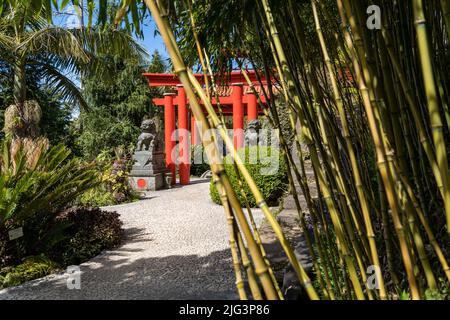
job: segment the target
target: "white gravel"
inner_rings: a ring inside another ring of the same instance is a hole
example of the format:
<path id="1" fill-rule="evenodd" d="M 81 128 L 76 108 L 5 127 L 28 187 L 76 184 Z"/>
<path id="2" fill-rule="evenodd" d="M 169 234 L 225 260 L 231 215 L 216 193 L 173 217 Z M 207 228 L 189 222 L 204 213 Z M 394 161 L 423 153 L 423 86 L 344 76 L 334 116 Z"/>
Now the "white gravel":
<path id="1" fill-rule="evenodd" d="M 106 251 L 89 261 L 80 265 L 81 275 L 81 289 L 68 290 L 67 285 L 69 275 L 64 273 L 52 275 L 32 281 L 20 286 L 6 289 L 0 291 L 0 300 L 5 299 L 237 299 L 228 242 L 227 225 L 223 208 L 212 203 L 209 197 L 209 182 L 196 180 L 188 186 L 148 193 L 150 198 L 135 203 L 105 208 L 119 213 L 123 222 L 126 236 L 122 245 L 114 250 Z M 256 210 L 255 216 L 258 226 L 262 220 L 262 214 Z"/>

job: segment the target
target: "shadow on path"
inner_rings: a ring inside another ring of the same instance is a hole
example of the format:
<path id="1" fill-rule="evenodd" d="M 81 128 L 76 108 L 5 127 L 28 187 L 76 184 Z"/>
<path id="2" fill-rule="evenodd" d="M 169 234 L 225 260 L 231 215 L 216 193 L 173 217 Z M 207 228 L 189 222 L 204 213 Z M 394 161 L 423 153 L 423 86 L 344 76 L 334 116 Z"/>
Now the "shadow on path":
<path id="1" fill-rule="evenodd" d="M 214 252 L 206 256 L 190 255 L 172 255 L 164 257 L 147 257 L 134 260 L 129 260 L 129 254 L 143 251 L 138 248 L 127 248 L 131 245 L 144 241 L 154 241 L 145 237 L 144 229 L 133 228 L 126 230 L 126 243 L 120 247 L 111 251 L 106 251 L 88 262 L 79 265 L 81 273 L 80 277 L 81 289 L 68 289 L 67 282 L 72 283 L 69 273 L 60 273 L 32 281 L 21 286 L 0 290 L 0 299 L 116 299 L 200 299 L 238 299 L 234 286 L 234 275 L 230 267 L 231 261 L 229 250 L 225 250 Z"/>

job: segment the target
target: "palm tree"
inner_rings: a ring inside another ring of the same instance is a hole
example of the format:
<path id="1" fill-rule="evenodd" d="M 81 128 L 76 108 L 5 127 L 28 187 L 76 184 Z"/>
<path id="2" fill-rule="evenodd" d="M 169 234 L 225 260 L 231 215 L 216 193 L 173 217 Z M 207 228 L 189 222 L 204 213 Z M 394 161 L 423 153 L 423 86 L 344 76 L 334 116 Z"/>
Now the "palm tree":
<path id="1" fill-rule="evenodd" d="M 4 115 L 8 117 L 9 127 L 17 137 L 36 137 L 39 119 L 40 109 L 37 104 L 27 100 L 26 72 L 28 68 L 32 68 L 40 73 L 43 82 L 54 88 L 54 93 L 59 95 L 67 102 L 78 105 L 82 108 L 88 108 L 79 87 L 74 79 L 94 72 L 101 76 L 107 76 L 108 65 L 105 59 L 101 59 L 106 55 L 118 55 L 124 58 L 134 57 L 143 62 L 146 51 L 126 32 L 115 29 L 84 28 L 84 27 L 69 29 L 59 26 L 53 25 L 31 7 L 31 3 L 17 3 L 9 5 L 5 4 L 0 23 L 0 62 L 10 66 L 14 80 L 14 105 L 10 106 Z"/>

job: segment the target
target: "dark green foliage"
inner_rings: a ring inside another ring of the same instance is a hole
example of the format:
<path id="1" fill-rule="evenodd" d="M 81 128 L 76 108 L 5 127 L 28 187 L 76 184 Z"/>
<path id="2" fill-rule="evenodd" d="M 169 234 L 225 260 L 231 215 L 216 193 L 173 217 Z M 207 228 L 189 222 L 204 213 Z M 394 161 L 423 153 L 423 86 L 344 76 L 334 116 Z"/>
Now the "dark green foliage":
<path id="1" fill-rule="evenodd" d="M 119 244 L 123 236 L 122 223 L 119 218 L 118 213 L 102 211 L 97 208 L 93 209 L 89 208 L 73 208 L 64 211 L 56 216 L 46 227 L 55 234 L 63 230 L 64 234 L 56 244 L 49 245 L 37 255 L 23 258 L 19 264 L 15 265 L 11 262 L 1 264 L 5 267 L 0 267 L 0 288 L 18 285 L 28 281 L 48 275 L 59 268 L 82 263 L 99 254 L 102 250 L 114 248 Z M 4 231 L 0 231 L 0 253 L 3 259 L 3 253 L 2 248 L 7 246 L 16 247 L 14 241 L 8 241 L 7 235 Z"/>
<path id="2" fill-rule="evenodd" d="M 112 156 L 115 148 L 119 147 L 131 153 L 140 131 L 139 127 L 144 118 L 160 115 L 162 109 L 152 106 L 152 96 L 156 93 L 149 89 L 147 81 L 142 75 L 146 68 L 154 72 L 165 72 L 165 66 L 161 56 L 155 51 L 149 67 L 145 68 L 136 60 L 132 59 L 124 60 L 118 57 L 113 58 L 115 68 L 113 79 L 103 79 L 96 76 L 83 78 L 84 94 L 90 109 L 86 112 L 82 111 L 78 120 L 74 123 L 73 130 L 76 136 L 76 143 L 82 155 L 89 160 L 95 159 L 100 153 L 106 151 Z"/>
<path id="3" fill-rule="evenodd" d="M 269 206 L 274 206 L 278 205 L 280 200 L 288 189 L 287 166 L 277 149 L 268 147 L 251 147 L 244 149 L 240 149 L 239 154 L 245 161 L 246 167 L 251 175 L 266 201 Z M 243 187 L 244 195 L 242 193 L 230 154 L 225 159 L 225 168 L 226 172 L 242 206 L 245 206 L 245 195 L 251 207 L 257 207 L 255 199 L 247 184 L 243 181 Z M 211 181 L 210 190 L 211 199 L 217 204 L 221 204 L 219 195 L 216 186 Z M 256 161 L 250 161 L 258 154 L 262 156 Z M 267 171 L 272 165 L 274 170 Z"/>
<path id="4" fill-rule="evenodd" d="M 56 261 L 64 265 L 71 265 L 81 263 L 99 254 L 102 250 L 112 248 L 120 244 L 123 234 L 122 223 L 117 212 L 109 212 L 103 211 L 98 208 L 82 208 L 72 208 L 63 212 L 56 217 L 56 225 L 71 225 L 65 230 L 70 236 L 56 246 L 50 256 Z"/>

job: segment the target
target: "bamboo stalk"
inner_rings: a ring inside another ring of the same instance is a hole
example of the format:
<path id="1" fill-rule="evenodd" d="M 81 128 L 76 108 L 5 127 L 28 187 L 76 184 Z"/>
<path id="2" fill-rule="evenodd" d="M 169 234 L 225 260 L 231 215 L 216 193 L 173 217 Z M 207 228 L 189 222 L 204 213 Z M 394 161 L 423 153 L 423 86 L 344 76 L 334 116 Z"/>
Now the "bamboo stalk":
<path id="1" fill-rule="evenodd" d="M 448 0 L 443 0 L 439 1 L 441 2 L 442 11 L 446 28 L 448 40 L 450 43 L 450 1 Z"/>
<path id="2" fill-rule="evenodd" d="M 161 34 L 173 63 L 174 70 L 184 87 L 196 120 L 200 120 L 202 126 L 201 137 L 206 150 L 208 150 L 208 157 L 210 157 L 211 169 L 219 178 L 218 183 L 222 185 L 226 191 L 237 218 L 242 228 L 248 244 L 250 253 L 255 264 L 257 275 L 260 277 L 267 299 L 277 299 L 278 297 L 269 274 L 267 268 L 252 234 L 242 210 L 230 183 L 226 175 L 223 165 L 219 165 L 220 162 L 216 155 L 212 153 L 209 147 L 214 141 L 206 141 L 205 137 L 208 133 L 209 129 L 209 124 L 204 115 L 198 102 L 194 92 L 191 87 L 191 84 L 187 70 L 183 62 L 177 49 L 173 34 L 167 26 L 162 17 L 159 8 L 153 0 L 145 0 L 146 5 L 150 11 Z M 214 144 L 212 149 L 217 154 L 217 146 Z"/>
<path id="3" fill-rule="evenodd" d="M 371 252 L 372 261 L 377 270 L 381 270 L 376 244 L 376 240 L 371 221 L 370 213 L 368 204 L 364 190 L 359 169 L 349 131 L 347 119 L 338 87 L 337 82 L 325 42 L 322 32 L 318 15 L 314 0 L 311 1 L 316 25 L 316 28 L 325 62 L 327 66 L 331 81 L 332 87 L 342 124 L 344 137 L 345 139 L 351 163 L 358 196 L 363 214 Z M 386 291 L 381 273 L 377 271 L 376 275 L 381 299 L 386 299 Z"/>
<path id="4" fill-rule="evenodd" d="M 364 64 L 365 59 L 362 52 L 358 55 L 363 65 L 362 69 L 354 51 L 353 43 L 347 29 L 345 33 L 345 37 L 347 44 L 353 55 L 353 64 L 357 78 L 359 89 L 362 95 L 367 118 L 374 143 L 376 148 L 377 160 L 377 164 L 386 192 L 387 199 L 390 207 L 393 220 L 399 241 L 402 257 L 407 274 L 413 300 L 421 298 L 420 297 L 416 280 L 414 274 L 410 251 L 405 238 L 405 231 L 400 218 L 400 211 L 397 194 L 395 190 L 394 183 L 387 164 L 386 153 L 375 116 L 369 93 L 370 89 L 366 85 L 366 81 L 370 77 L 368 68 Z M 349 14 L 353 32 L 357 32 L 356 23 L 351 17 L 350 5 L 348 1 L 337 0 L 339 9 L 343 23 L 346 21 L 344 10 Z"/>
<path id="5" fill-rule="evenodd" d="M 444 137 L 443 132 L 443 127 L 439 109 L 438 96 L 434 78 L 434 74 L 428 41 L 425 16 L 423 9 L 423 0 L 413 0 L 413 9 L 415 20 L 415 27 L 417 35 L 417 39 L 420 55 L 423 79 L 428 103 L 428 109 L 432 131 L 432 135 L 434 143 L 437 161 L 442 179 L 444 196 L 443 197 L 447 221 L 447 232 L 450 233 L 450 184 L 448 162 Z"/>
<path id="6" fill-rule="evenodd" d="M 238 255 L 237 251 L 238 249 L 236 239 L 236 235 L 234 225 L 234 219 L 228 201 L 226 194 L 224 190 L 220 188 L 219 192 L 222 204 L 226 213 L 227 217 L 228 228 L 230 236 L 230 240 L 229 241 L 236 281 L 235 283 L 238 291 L 239 296 L 241 300 L 247 300 L 247 295 L 245 291 L 244 282 L 242 277 L 240 261 Z M 249 282 L 252 283 L 251 289 L 253 285 L 256 282 L 254 278 L 249 277 Z M 213 177 L 213 181 L 217 182 L 219 179 L 215 174 Z M 253 294 L 256 300 L 258 298 Z"/>
<path id="7" fill-rule="evenodd" d="M 301 283 L 303 284 L 311 299 L 317 299 L 317 296 L 309 278 L 303 268 L 298 261 L 278 222 L 270 211 L 267 204 L 264 200 L 261 194 L 245 166 L 243 161 L 240 157 L 235 149 L 231 140 L 228 136 L 220 120 L 215 113 L 211 103 L 204 94 L 199 83 L 195 81 L 194 75 L 189 71 L 189 76 L 196 91 L 202 101 L 203 101 L 211 120 L 218 130 L 227 147 L 230 151 L 234 161 L 247 184 L 250 188 L 258 205 L 262 210 L 266 218 L 273 229 L 285 252 L 298 275 Z"/>

